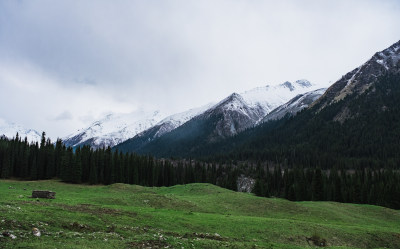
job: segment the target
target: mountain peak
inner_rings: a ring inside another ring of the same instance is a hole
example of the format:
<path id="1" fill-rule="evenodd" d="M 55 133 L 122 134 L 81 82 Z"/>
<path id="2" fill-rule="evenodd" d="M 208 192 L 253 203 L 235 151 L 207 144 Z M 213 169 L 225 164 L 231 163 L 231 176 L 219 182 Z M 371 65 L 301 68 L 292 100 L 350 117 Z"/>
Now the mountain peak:
<path id="1" fill-rule="evenodd" d="M 296 84 L 302 87 L 308 87 L 306 88 L 313 86 L 308 80 L 302 79 L 300 80 L 295 81 L 295 85 Z"/>
<path id="2" fill-rule="evenodd" d="M 241 95 L 235 92 L 233 93 L 229 96 L 228 95 L 228 99 L 242 99 Z"/>
<path id="3" fill-rule="evenodd" d="M 231 104 L 233 102 L 238 102 L 240 103 L 244 101 L 242 96 L 240 94 L 233 92 L 235 93 L 233 93 L 218 103 L 216 106 L 223 106 L 227 104 Z"/>
<path id="4" fill-rule="evenodd" d="M 286 88 L 287 88 L 291 91 L 294 91 L 295 89 L 295 88 L 292 84 L 291 82 L 287 81 L 279 85 Z"/>
<path id="5" fill-rule="evenodd" d="M 26 137 L 29 143 L 30 142 L 37 142 L 41 140 L 41 136 L 40 133 L 35 130 L 31 129 L 26 129 L 20 125 L 15 123 L 7 122 L 4 120 L 0 119 L 0 136 L 2 137 L 6 137 L 10 139 L 15 137 L 18 132 L 19 136 L 22 140 Z"/>
<path id="6" fill-rule="evenodd" d="M 381 65 L 387 70 L 397 65 L 400 60 L 400 40 L 392 45 L 388 48 L 380 52 L 377 52 L 372 58 L 372 60 L 374 60 L 379 64 Z"/>

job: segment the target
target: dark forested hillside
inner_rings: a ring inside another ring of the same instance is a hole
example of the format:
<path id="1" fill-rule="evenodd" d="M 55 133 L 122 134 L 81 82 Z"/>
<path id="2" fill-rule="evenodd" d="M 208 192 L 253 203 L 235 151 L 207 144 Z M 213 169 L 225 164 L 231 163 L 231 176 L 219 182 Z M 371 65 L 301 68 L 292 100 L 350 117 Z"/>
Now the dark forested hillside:
<path id="1" fill-rule="evenodd" d="M 321 109 L 319 103 L 292 118 L 286 117 L 277 121 L 271 121 L 222 141 L 211 143 L 195 139 L 198 133 L 207 128 L 207 124 L 201 127 L 192 127 L 189 122 L 186 128 L 193 138 L 189 144 L 183 141 L 177 146 L 170 146 L 161 139 L 151 144 L 154 148 L 150 147 L 143 153 L 154 152 L 159 145 L 167 147 L 154 155 L 159 156 L 195 157 L 216 160 L 234 160 L 273 161 L 293 166 L 331 168 L 335 166 L 350 168 L 364 168 L 368 167 L 381 168 L 385 167 L 400 168 L 400 107 L 399 103 L 400 95 L 400 76 L 396 74 L 386 74 L 378 79 L 373 86 L 361 94 L 357 93 L 350 94 L 343 99 Z M 180 133 L 172 132 L 165 141 L 172 141 L 171 137 L 178 137 Z"/>
<path id="2" fill-rule="evenodd" d="M 237 159 L 277 160 L 298 166 L 317 166 L 325 168 L 339 167 L 358 168 L 373 167 L 380 168 L 385 167 L 400 168 L 400 108 L 399 104 L 400 94 L 400 75 L 384 75 L 374 85 L 361 95 L 355 93 L 348 96 L 344 99 L 319 110 L 320 106 L 316 105 L 312 108 L 302 112 L 295 117 L 287 120 L 281 120 L 278 127 L 268 124 L 248 133 L 250 135 L 232 139 L 241 140 L 243 145 L 236 148 L 230 155 Z"/>
<path id="3" fill-rule="evenodd" d="M 125 142 L 115 147 L 115 148 L 124 152 L 131 152 L 133 148 L 138 154 L 150 154 L 154 156 L 161 157 L 179 156 L 183 157 L 192 155 L 192 152 L 202 150 L 205 144 L 209 144 L 211 138 L 219 136 L 214 132 L 218 122 L 223 118 L 223 114 L 217 113 L 218 114 L 213 114 L 206 117 L 196 117 L 186 123 L 178 128 L 154 140 L 150 143 L 145 144 L 137 138 Z M 135 144 L 139 143 L 139 145 Z"/>

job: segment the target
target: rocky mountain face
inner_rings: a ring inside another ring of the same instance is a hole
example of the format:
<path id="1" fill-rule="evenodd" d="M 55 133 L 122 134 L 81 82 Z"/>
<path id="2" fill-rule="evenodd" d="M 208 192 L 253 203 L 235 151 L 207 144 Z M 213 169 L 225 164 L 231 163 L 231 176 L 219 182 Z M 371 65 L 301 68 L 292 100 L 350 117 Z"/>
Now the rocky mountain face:
<path id="1" fill-rule="evenodd" d="M 198 119 L 210 119 L 217 118 L 213 134 L 210 134 L 209 141 L 211 142 L 234 135 L 246 129 L 253 127 L 275 108 L 286 102 L 299 93 L 303 93 L 313 86 L 311 83 L 305 80 L 299 80 L 293 83 L 285 82 L 276 86 L 266 86 L 253 89 L 240 94 L 234 93 L 217 104 L 198 117 Z"/>
<path id="2" fill-rule="evenodd" d="M 4 136 L 10 139 L 15 138 L 17 133 L 22 140 L 26 137 L 28 142 L 40 142 L 41 138 L 41 134 L 35 130 L 31 129 L 27 129 L 18 124 L 14 123 L 11 123 L 4 120 L 0 119 L 0 137 Z"/>
<path id="3" fill-rule="evenodd" d="M 362 65 L 345 75 L 330 87 L 327 90 L 323 96 L 312 105 L 319 105 L 318 111 L 331 104 L 342 100 L 347 96 L 354 93 L 358 95 L 363 93 L 373 85 L 380 76 L 389 73 L 395 73 L 399 72 L 400 58 L 400 40 L 388 48 L 372 56 L 372 58 Z M 342 110 L 342 112 L 346 112 L 346 110 Z"/>
<path id="4" fill-rule="evenodd" d="M 265 111 L 261 106 L 257 106 L 253 107 L 247 104 L 242 96 L 236 93 L 234 93 L 223 100 L 215 106 L 199 116 L 195 119 L 202 119 L 204 120 L 215 119 L 214 128 L 213 133 L 209 136 L 210 141 L 231 136 L 247 128 L 251 127 L 264 115 Z"/>
<path id="5" fill-rule="evenodd" d="M 302 94 L 297 95 L 297 96 L 290 100 L 286 103 L 276 108 L 266 115 L 261 121 L 262 122 L 266 122 L 272 120 L 278 120 L 282 118 L 287 115 L 293 116 L 295 115 L 300 111 L 306 108 L 309 106 L 320 97 L 324 94 L 323 93 L 328 89 L 324 88 L 320 88 L 322 89 L 319 89 Z"/>

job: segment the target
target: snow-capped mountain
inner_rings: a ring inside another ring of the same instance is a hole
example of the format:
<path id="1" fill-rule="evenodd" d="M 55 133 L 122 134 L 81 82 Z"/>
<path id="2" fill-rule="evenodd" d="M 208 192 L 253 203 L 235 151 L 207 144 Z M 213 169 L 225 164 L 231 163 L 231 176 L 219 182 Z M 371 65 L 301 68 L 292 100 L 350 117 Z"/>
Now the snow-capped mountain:
<path id="1" fill-rule="evenodd" d="M 296 95 L 304 93 L 314 87 L 308 80 L 299 80 L 292 83 L 287 81 L 281 84 L 273 86 L 268 85 L 264 87 L 260 87 L 244 92 L 240 94 L 234 93 L 204 113 L 204 117 L 215 115 L 222 115 L 221 119 L 217 121 L 216 130 L 215 130 L 217 137 L 226 137 L 234 135 L 257 124 L 269 113 L 274 109 L 288 101 Z"/>
<path id="2" fill-rule="evenodd" d="M 375 53 L 372 58 L 362 65 L 348 73 L 331 86 L 327 90 L 323 96 L 315 102 L 314 102 L 312 106 L 319 105 L 319 110 L 320 110 L 331 104 L 339 101 L 343 99 L 347 96 L 354 93 L 358 95 L 363 93 L 373 85 L 379 77 L 387 73 L 398 73 L 400 64 L 400 40 L 388 48 L 380 52 Z"/>
<path id="3" fill-rule="evenodd" d="M 286 115 L 290 115 L 293 116 L 300 111 L 306 108 L 319 98 L 327 89 L 326 88 L 322 88 L 313 91 L 307 92 L 303 94 L 300 94 L 296 96 L 286 103 L 276 108 L 264 117 L 260 122 L 265 122 L 271 120 L 277 120 L 282 118 Z"/>
<path id="4" fill-rule="evenodd" d="M 209 150 L 203 147 L 185 154 L 186 157 L 203 156 L 211 157 L 218 154 L 233 155 L 230 153 L 244 153 L 236 158 L 256 160 L 263 156 L 285 162 L 289 157 L 292 164 L 304 164 L 317 166 L 323 162 L 325 168 L 331 168 L 339 165 L 351 168 L 369 168 L 374 167 L 381 168 L 386 166 L 397 167 L 399 161 L 400 121 L 399 101 L 400 97 L 400 41 L 381 52 L 375 53 L 372 58 L 356 69 L 348 73 L 341 79 L 335 83 L 319 98 L 304 111 L 299 113 L 291 119 L 278 125 L 263 125 L 214 146 Z"/>
<path id="5" fill-rule="evenodd" d="M 17 132 L 22 140 L 26 138 L 29 143 L 34 142 L 40 142 L 41 138 L 41 137 L 40 133 L 35 130 L 31 129 L 27 129 L 18 124 L 14 123 L 9 123 L 2 119 L 0 119 L 0 137 L 4 136 L 10 139 L 16 137 Z"/>
<path id="6" fill-rule="evenodd" d="M 65 145 L 74 147 L 84 145 L 89 145 L 93 148 L 112 147 L 122 142 L 151 127 L 161 120 L 162 116 L 160 112 L 158 111 L 147 113 L 143 111 L 138 111 L 127 114 L 109 114 L 104 118 L 91 124 L 89 127 L 80 130 L 62 139 Z"/>
<path id="7" fill-rule="evenodd" d="M 127 141 L 117 146 L 116 148 L 125 151 L 132 151 L 162 155 L 162 151 L 169 150 L 184 146 L 188 149 L 200 141 L 204 143 L 214 142 L 229 137 L 255 125 L 273 109 L 285 103 L 298 94 L 304 93 L 315 87 L 309 82 L 305 80 L 300 80 L 293 83 L 285 82 L 279 85 L 260 87 L 250 90 L 240 94 L 234 93 L 202 112 L 200 112 L 188 121 L 173 129 L 169 128 L 161 136 L 156 137 L 159 127 L 155 126 Z"/>
<path id="8" fill-rule="evenodd" d="M 179 127 L 196 116 L 204 112 L 215 104 L 211 103 L 204 106 L 198 108 L 194 108 L 187 111 L 169 116 L 165 118 L 159 122 L 155 125 L 144 131 L 139 133 L 135 136 L 118 145 L 119 150 L 127 145 L 131 149 L 129 150 L 135 151 L 140 148 L 157 138 Z"/>

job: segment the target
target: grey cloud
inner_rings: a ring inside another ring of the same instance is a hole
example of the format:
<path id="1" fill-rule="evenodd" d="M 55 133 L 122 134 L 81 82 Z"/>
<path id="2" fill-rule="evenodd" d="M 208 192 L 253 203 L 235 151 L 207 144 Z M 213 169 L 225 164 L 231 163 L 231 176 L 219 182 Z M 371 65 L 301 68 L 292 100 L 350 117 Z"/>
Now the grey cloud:
<path id="1" fill-rule="evenodd" d="M 159 0 L 140 1 L 74 0 L 34 0 L 30 1 L 0 1 L 0 65 L 15 65 L 19 70 L 14 74 L 9 70 L 0 75 L 0 93 L 24 96 L 28 103 L 17 102 L 13 96 L 0 100 L 15 106 L 14 113 L 1 108 L 0 116 L 17 122 L 30 115 L 25 122 L 28 127 L 32 119 L 39 130 L 51 130 L 55 133 L 68 133 L 64 129 L 77 130 L 104 111 L 129 112 L 144 106 L 148 109 L 167 107 L 170 112 L 180 111 L 220 99 L 233 92 L 239 92 L 265 84 L 272 84 L 304 78 L 324 86 L 367 60 L 373 53 L 386 47 L 400 39 L 400 2 L 395 0 L 358 0 L 318 1 L 314 0 L 256 1 L 207 0 L 201 1 Z M 66 110 L 76 117 L 82 117 L 89 113 L 90 117 L 70 120 L 63 126 L 56 126 L 45 118 Z M 49 110 L 31 109 L 24 114 L 24 105 L 37 106 L 46 106 L 46 98 L 41 97 L 36 91 L 51 95 L 54 103 Z M 47 84 L 31 83 L 33 88 L 21 87 L 9 81 L 32 82 L 31 73 L 37 78 L 36 83 L 46 79 Z"/>
<path id="2" fill-rule="evenodd" d="M 65 120 L 69 120 L 73 119 L 73 115 L 68 111 L 65 111 L 61 113 L 54 118 L 54 120 L 59 121 Z"/>

